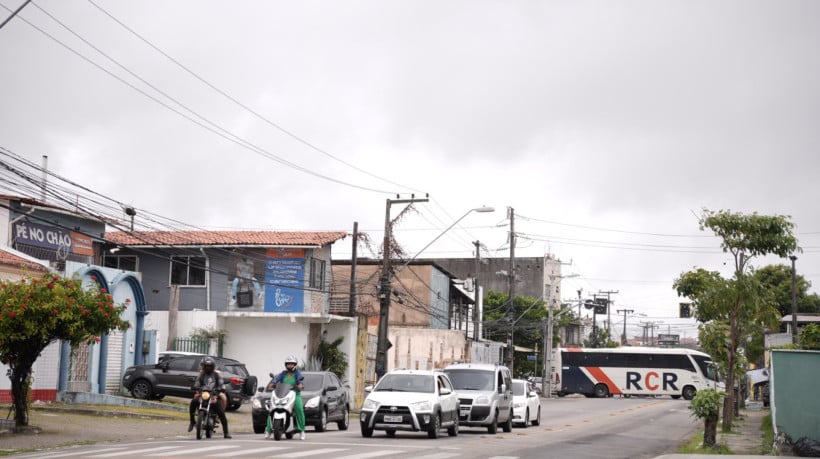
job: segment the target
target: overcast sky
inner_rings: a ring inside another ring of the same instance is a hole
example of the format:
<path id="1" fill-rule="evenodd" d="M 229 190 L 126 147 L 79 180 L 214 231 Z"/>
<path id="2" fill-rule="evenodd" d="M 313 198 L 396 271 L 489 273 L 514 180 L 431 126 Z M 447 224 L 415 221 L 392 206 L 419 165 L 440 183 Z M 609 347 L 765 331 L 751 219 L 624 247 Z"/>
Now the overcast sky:
<path id="1" fill-rule="evenodd" d="M 802 251 L 797 261 L 798 272 L 820 287 L 820 213 L 817 205 L 820 138 L 820 1 L 801 1 L 321 1 L 188 1 L 36 0 L 0 30 L 0 147 L 37 162 L 47 154 L 49 169 L 117 201 L 205 229 L 352 230 L 354 222 L 376 242 L 383 237 L 386 198 L 430 195 L 430 202 L 422 203 L 395 228 L 396 238 L 413 255 L 473 207 L 493 206 L 495 213 L 470 213 L 419 256 L 473 257 L 471 240 L 487 246 L 481 257 L 509 257 L 507 207 L 515 208 L 516 256 L 542 256 L 549 252 L 566 263 L 562 273 L 581 275 L 563 282 L 565 298 L 613 290 L 614 308 L 645 314 L 627 320 L 662 322 L 661 330 L 695 335 L 692 323 L 676 319 L 678 300 L 671 281 L 694 266 L 723 271 L 730 260 L 711 233 L 697 230 L 702 208 L 791 216 Z M 350 257 L 349 238 L 334 245 L 334 258 Z M 25 0 L 0 0 L 2 19 Z M 756 267 L 789 260 L 753 260 Z"/>

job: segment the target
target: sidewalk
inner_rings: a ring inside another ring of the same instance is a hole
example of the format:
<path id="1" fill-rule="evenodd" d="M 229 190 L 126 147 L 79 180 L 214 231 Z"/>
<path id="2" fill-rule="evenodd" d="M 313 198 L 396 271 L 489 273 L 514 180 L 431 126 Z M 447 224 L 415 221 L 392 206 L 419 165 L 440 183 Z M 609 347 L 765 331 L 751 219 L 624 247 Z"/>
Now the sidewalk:
<path id="1" fill-rule="evenodd" d="M 760 408 L 756 409 L 751 405 L 745 409 L 740 409 L 740 417 L 734 420 L 731 433 L 723 433 L 719 432 L 718 442 L 728 446 L 729 450 L 735 455 L 757 455 L 761 454 L 763 433 L 761 429 L 763 418 L 770 413 L 769 409 Z"/>
<path id="2" fill-rule="evenodd" d="M 763 433 L 761 429 L 763 418 L 770 414 L 770 410 L 751 403 L 746 409 L 741 409 L 739 418 L 735 418 L 732 425 L 732 431 L 728 433 L 723 433 L 718 426 L 718 443 L 727 446 L 734 458 L 746 459 L 772 457 L 761 454 L 762 449 Z M 655 459 L 704 459 L 713 458 L 715 455 L 693 454 L 669 454 L 656 457 Z"/>

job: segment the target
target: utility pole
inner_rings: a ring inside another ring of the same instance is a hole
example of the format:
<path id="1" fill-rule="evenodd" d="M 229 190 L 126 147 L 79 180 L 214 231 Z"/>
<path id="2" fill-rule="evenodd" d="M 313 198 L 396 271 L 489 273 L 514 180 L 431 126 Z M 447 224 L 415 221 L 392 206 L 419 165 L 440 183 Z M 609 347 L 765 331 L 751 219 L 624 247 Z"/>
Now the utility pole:
<path id="1" fill-rule="evenodd" d="M 510 229 L 509 238 L 510 242 L 509 279 L 509 295 L 508 316 L 510 327 L 508 334 L 508 345 L 507 366 L 514 376 L 514 303 L 515 281 L 515 239 L 516 239 L 514 227 L 514 210 L 511 206 L 509 209 Z"/>
<path id="2" fill-rule="evenodd" d="M 473 323 L 473 341 L 479 341 L 481 337 L 479 332 L 480 328 L 480 319 L 481 321 L 479 305 L 481 300 L 482 300 L 479 285 L 480 259 L 480 243 L 478 240 L 473 243 L 475 247 L 475 271 L 473 284 L 474 292 Z"/>
<path id="3" fill-rule="evenodd" d="M 623 312 L 624 316 L 624 323 L 621 344 L 624 345 L 627 343 L 627 314 L 635 313 L 634 312 L 634 310 L 631 310 L 626 309 L 622 310 L 617 310 L 617 314 Z"/>
<path id="4" fill-rule="evenodd" d="M 792 330 L 792 343 L 796 345 L 798 343 L 797 320 L 797 313 L 796 290 L 796 273 L 795 264 L 797 257 L 793 255 L 789 257 L 792 262 L 791 277 L 791 289 L 792 311 L 792 322 L 791 326 Z"/>
<path id="5" fill-rule="evenodd" d="M 428 202 L 430 199 L 416 199 L 413 197 L 410 199 L 386 199 L 385 222 L 383 249 L 383 256 L 382 271 L 380 279 L 380 294 L 379 292 L 380 306 L 378 331 L 377 350 L 375 369 L 378 380 L 387 372 L 387 352 L 392 345 L 388 339 L 388 335 L 389 311 L 390 307 L 392 290 L 391 279 L 392 274 L 391 261 L 391 246 L 390 248 L 392 222 L 390 216 L 391 205 L 403 203 Z"/>

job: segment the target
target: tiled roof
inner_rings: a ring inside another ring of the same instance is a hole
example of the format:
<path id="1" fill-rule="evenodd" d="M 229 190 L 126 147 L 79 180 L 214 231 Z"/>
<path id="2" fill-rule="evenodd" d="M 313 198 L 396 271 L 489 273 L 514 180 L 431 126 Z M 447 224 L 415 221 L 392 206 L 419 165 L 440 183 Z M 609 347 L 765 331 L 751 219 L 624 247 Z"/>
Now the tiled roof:
<path id="1" fill-rule="evenodd" d="M 316 232 L 260 231 L 154 231 L 142 232 L 106 232 L 106 240 L 112 243 L 124 246 L 280 246 L 313 246 L 320 247 L 345 238 L 348 233 L 340 231 Z"/>
<path id="2" fill-rule="evenodd" d="M 47 272 L 48 268 L 41 264 L 36 262 L 19 256 L 0 248 L 0 264 L 9 265 L 20 267 L 35 271 Z"/>

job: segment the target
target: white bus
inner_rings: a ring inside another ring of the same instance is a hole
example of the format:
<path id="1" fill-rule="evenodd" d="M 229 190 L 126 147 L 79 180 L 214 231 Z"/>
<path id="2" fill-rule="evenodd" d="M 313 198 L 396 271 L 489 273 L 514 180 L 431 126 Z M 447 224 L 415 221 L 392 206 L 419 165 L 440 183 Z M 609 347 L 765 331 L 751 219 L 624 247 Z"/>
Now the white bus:
<path id="1" fill-rule="evenodd" d="M 554 350 L 552 365 L 552 380 L 559 396 L 570 394 L 582 394 L 589 397 L 606 397 L 614 395 L 668 395 L 676 399 L 682 397 L 687 400 L 691 400 L 697 391 L 721 385 L 717 380 L 717 374 L 709 354 L 689 349 L 675 348 L 622 347 L 620 348 L 559 348 Z"/>

